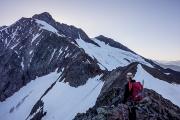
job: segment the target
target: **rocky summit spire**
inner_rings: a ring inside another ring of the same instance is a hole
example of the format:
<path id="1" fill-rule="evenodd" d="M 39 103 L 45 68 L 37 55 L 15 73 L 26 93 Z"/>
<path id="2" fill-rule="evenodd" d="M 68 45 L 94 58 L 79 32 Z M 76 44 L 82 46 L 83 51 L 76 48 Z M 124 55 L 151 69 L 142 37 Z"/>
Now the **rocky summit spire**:
<path id="1" fill-rule="evenodd" d="M 48 23 L 53 22 L 51 21 L 55 21 L 54 20 L 51 15 L 47 12 L 43 12 L 43 13 L 33 15 L 32 18 L 42 20 Z"/>

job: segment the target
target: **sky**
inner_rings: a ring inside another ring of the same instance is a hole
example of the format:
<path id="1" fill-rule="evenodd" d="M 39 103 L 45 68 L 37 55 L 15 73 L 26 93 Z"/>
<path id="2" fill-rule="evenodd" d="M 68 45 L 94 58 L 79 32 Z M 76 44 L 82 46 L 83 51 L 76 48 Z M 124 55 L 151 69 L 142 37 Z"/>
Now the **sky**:
<path id="1" fill-rule="evenodd" d="M 147 58 L 161 60 L 170 60 L 168 61 L 180 60 L 180 0 L 115 0 L 0 0 L 0 26 L 6 25 L 10 25 L 22 17 L 30 17 L 36 14 L 44 12 L 49 12 L 53 17 L 58 22 L 76 26 L 76 27 L 81 28 L 86 32 L 89 37 L 93 38 L 99 35 L 103 35 L 111 38 L 119 42 L 128 47 L 137 53 Z"/>

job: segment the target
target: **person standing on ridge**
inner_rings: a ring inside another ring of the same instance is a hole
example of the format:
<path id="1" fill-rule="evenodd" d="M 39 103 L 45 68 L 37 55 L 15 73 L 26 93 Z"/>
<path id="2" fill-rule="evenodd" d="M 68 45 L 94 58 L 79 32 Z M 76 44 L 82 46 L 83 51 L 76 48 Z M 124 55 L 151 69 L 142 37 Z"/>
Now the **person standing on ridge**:
<path id="1" fill-rule="evenodd" d="M 130 73 L 127 73 L 126 78 L 127 76 L 127 84 L 125 86 L 124 98 L 123 102 L 124 104 L 126 103 L 129 107 L 129 119 L 132 120 L 136 120 L 136 109 L 135 105 L 140 101 L 143 99 L 142 90 L 143 92 L 143 85 L 139 82 L 135 82 L 137 81 L 132 78 L 134 77 L 132 73 L 128 72 Z"/>
<path id="2" fill-rule="evenodd" d="M 142 98 L 143 85 L 139 82 L 135 82 L 137 81 L 133 79 L 133 74 L 129 72 L 126 77 L 127 77 L 127 81 L 128 81 L 126 85 L 125 86 L 124 98 L 123 103 L 126 103 L 128 101 L 132 101 L 137 102 L 141 100 L 142 100 L 143 96 Z"/>

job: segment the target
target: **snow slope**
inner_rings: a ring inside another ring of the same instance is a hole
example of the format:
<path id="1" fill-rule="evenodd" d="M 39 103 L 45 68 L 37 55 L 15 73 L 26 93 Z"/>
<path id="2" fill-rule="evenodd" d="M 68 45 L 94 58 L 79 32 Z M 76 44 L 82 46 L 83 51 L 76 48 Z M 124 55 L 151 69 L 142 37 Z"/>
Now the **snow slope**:
<path id="1" fill-rule="evenodd" d="M 54 33 L 58 35 L 59 36 L 64 37 L 64 35 L 60 35 L 58 32 L 58 30 L 57 30 L 52 26 L 46 22 L 41 20 L 36 19 L 36 23 L 40 25 L 41 29 L 44 29 Z"/>
<path id="2" fill-rule="evenodd" d="M 47 112 L 46 116 L 43 117 L 43 120 L 70 120 L 74 118 L 77 113 L 79 113 L 86 112 L 90 107 L 94 106 L 97 98 L 100 93 L 103 83 L 101 80 L 99 80 L 101 76 L 97 76 L 93 78 L 89 78 L 89 79 L 85 85 L 77 87 L 77 88 L 69 86 L 69 84 L 67 83 L 61 82 L 57 82 L 56 84 L 47 95 L 42 98 L 42 99 L 44 103 L 44 111 L 48 111 Z"/>
<path id="3" fill-rule="evenodd" d="M 137 73 L 136 74 L 134 78 L 136 80 L 142 82 L 144 79 L 144 87 L 146 88 L 155 90 L 157 93 L 161 94 L 164 98 L 168 99 L 175 104 L 179 106 L 180 106 L 180 85 L 175 84 L 171 84 L 167 82 L 160 80 L 156 78 L 155 78 L 143 69 L 141 65 L 138 65 Z"/>
<path id="4" fill-rule="evenodd" d="M 90 107 L 94 106 L 97 98 L 100 93 L 102 87 L 104 83 L 100 80 L 101 76 L 97 76 L 93 78 L 89 78 L 89 79 L 85 85 L 80 86 L 76 88 L 75 87 L 71 87 L 68 83 L 60 82 L 56 81 L 60 75 L 61 73 L 54 72 L 45 76 L 37 78 L 38 79 L 32 80 L 32 81 L 22 88 L 12 96 L 7 99 L 3 102 L 0 102 L 0 119 L 3 120 L 24 120 L 27 118 L 31 111 L 33 107 L 47 89 L 55 82 L 57 83 L 53 86 L 53 88 L 41 99 L 44 103 L 44 111 L 48 111 L 47 112 L 46 116 L 43 117 L 43 120 L 53 120 L 51 119 L 58 120 L 70 120 L 74 118 L 77 113 L 79 113 L 86 112 Z M 32 118 L 34 116 L 30 116 L 28 119 Z M 37 113 L 33 114 L 34 115 Z"/>
<path id="5" fill-rule="evenodd" d="M 93 39 L 93 41 L 97 43 L 100 47 L 97 46 L 93 44 L 85 42 L 85 41 L 80 38 L 78 39 L 76 39 L 76 41 L 80 48 L 83 48 L 87 54 L 89 54 L 92 58 L 96 58 L 98 61 L 101 68 L 101 69 L 105 69 L 105 68 L 109 70 L 109 71 L 114 69 L 120 66 L 126 66 L 131 63 L 133 62 L 137 62 L 137 61 L 144 64 L 149 66 L 151 67 L 153 66 L 148 63 L 140 56 L 127 51 L 122 50 L 117 48 L 112 47 L 97 39 Z"/>
<path id="6" fill-rule="evenodd" d="M 25 86 L 23 87 L 17 92 L 12 96 L 6 99 L 5 101 L 1 102 L 0 103 L 0 119 L 3 120 L 25 120 L 26 118 L 29 114 L 30 113 L 33 106 L 40 98 L 46 90 L 51 84 L 57 80 L 61 73 L 54 72 L 45 76 L 37 78 L 34 80 L 33 80 Z"/>

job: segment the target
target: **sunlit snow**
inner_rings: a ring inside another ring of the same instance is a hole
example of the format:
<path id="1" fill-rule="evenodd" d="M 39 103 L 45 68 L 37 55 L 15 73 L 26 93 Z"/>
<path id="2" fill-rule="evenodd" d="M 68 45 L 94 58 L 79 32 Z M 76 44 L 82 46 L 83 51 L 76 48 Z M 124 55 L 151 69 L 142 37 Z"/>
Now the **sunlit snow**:
<path id="1" fill-rule="evenodd" d="M 101 63 L 100 67 L 103 69 L 104 67 L 110 70 L 114 69 L 120 66 L 125 66 L 133 62 L 140 62 L 149 66 L 152 67 L 152 65 L 151 65 L 147 62 L 140 56 L 133 53 L 116 48 L 112 47 L 97 39 L 93 39 L 93 41 L 97 43 L 100 47 L 97 46 L 91 43 L 88 43 L 83 40 L 80 38 L 78 39 L 76 39 L 76 41 L 79 46 L 80 47 L 84 49 L 86 53 L 92 57 L 97 59 L 99 63 Z"/>
<path id="2" fill-rule="evenodd" d="M 64 37 L 64 35 L 60 35 L 57 30 L 58 29 L 56 29 L 52 26 L 46 22 L 41 20 L 36 19 L 36 23 L 38 23 L 42 29 L 44 29 L 52 32 L 57 34 L 59 36 Z"/>
<path id="3" fill-rule="evenodd" d="M 103 81 L 99 80 L 101 76 L 97 76 L 93 78 L 89 78 L 89 79 L 86 84 L 78 87 L 77 88 L 69 86 L 69 84 L 68 83 L 58 82 L 56 84 L 50 91 L 47 95 L 43 97 L 44 107 L 45 111 L 47 111 L 46 117 L 45 115 L 43 118 L 43 120 L 53 120 L 51 119 L 58 120 L 72 120 L 78 112 L 79 113 L 86 112 L 89 108 L 94 106 L 97 98 L 100 92 L 103 85 Z"/>
<path id="4" fill-rule="evenodd" d="M 4 102 L 0 102 L 0 119 L 3 120 L 25 120 L 26 118 L 29 114 L 30 113 L 33 106 L 40 98 L 42 95 L 51 84 L 57 80 L 57 79 L 60 75 L 60 73 L 54 72 L 45 76 L 37 78 L 34 80 L 33 80 L 25 86 L 21 88 L 18 92 L 14 93 L 15 94 L 5 100 Z"/>

